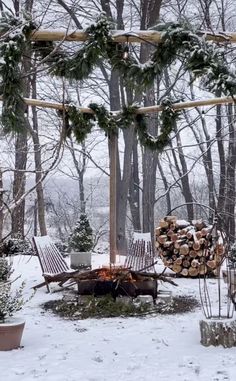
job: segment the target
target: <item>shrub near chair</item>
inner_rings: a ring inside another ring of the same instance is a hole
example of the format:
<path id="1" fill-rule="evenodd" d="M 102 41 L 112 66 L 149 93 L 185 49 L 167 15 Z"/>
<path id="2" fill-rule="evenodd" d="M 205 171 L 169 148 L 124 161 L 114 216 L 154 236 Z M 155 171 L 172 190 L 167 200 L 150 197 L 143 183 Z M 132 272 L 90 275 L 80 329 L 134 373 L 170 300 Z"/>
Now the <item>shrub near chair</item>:
<path id="1" fill-rule="evenodd" d="M 5 351 L 15 349 L 20 346 L 22 336 L 25 324 L 25 321 L 19 318 L 12 317 L 15 312 L 20 310 L 24 304 L 24 300 L 22 295 L 23 291 L 24 284 L 22 283 L 13 293 L 11 290 L 11 285 L 10 276 L 12 272 L 11 267 L 8 262 L 5 258 L 0 258 L 0 351 Z"/>

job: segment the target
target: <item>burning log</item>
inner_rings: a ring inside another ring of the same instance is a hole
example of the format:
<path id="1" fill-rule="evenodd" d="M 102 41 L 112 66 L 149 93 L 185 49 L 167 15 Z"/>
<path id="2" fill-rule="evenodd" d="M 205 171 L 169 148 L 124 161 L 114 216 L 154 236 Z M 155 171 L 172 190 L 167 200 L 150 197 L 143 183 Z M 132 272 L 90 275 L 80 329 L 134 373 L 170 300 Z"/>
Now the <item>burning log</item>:
<path id="1" fill-rule="evenodd" d="M 143 271 L 154 264 L 152 264 L 141 271 L 134 271 L 128 268 L 121 267 L 115 268 L 105 267 L 83 272 L 77 270 L 72 272 L 64 272 L 60 274 L 53 275 L 49 274 L 44 274 L 47 278 L 48 283 L 56 281 L 60 281 L 64 284 L 68 279 L 73 283 L 77 283 L 78 290 L 78 294 L 83 295 L 89 295 L 100 296 L 110 294 L 115 299 L 119 296 L 128 296 L 132 298 L 135 298 L 140 295 L 149 295 L 153 297 L 153 301 L 155 302 L 157 295 L 158 280 L 164 281 L 176 286 L 177 284 L 162 274 L 151 273 Z"/>
<path id="2" fill-rule="evenodd" d="M 156 229 L 156 243 L 158 241 L 157 250 L 165 266 L 168 267 L 175 272 L 185 276 L 195 277 L 200 275 L 204 275 L 208 273 L 214 275 L 216 268 L 222 263 L 224 256 L 224 247 L 222 239 L 218 232 L 218 243 L 214 242 L 211 235 L 212 227 L 202 220 L 195 220 L 190 222 L 183 220 L 178 220 L 176 216 L 168 216 L 164 218 Z"/>

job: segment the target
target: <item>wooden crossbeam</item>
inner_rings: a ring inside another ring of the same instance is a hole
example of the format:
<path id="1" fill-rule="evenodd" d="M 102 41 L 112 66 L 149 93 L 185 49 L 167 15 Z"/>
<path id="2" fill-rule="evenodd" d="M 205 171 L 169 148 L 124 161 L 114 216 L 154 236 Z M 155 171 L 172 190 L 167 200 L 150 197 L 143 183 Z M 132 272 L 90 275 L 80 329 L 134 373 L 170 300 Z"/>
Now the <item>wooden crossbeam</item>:
<path id="1" fill-rule="evenodd" d="M 36 41 L 78 41 L 85 42 L 88 38 L 88 34 L 83 30 L 78 30 L 71 32 L 60 30 L 55 31 L 46 29 L 40 29 L 31 33 L 31 40 Z M 162 37 L 162 33 L 154 30 L 136 30 L 132 31 L 126 30 L 112 30 L 111 34 L 115 42 L 127 42 L 127 38 L 129 42 L 141 43 L 144 39 L 147 42 L 156 43 L 160 42 Z M 236 32 L 222 32 L 214 33 L 207 31 L 199 31 L 198 35 L 202 36 L 202 35 L 206 36 L 206 39 L 212 41 L 225 43 L 227 42 L 236 43 Z"/>
<path id="2" fill-rule="evenodd" d="M 204 99 L 184 102 L 174 103 L 172 106 L 174 110 L 179 110 L 193 108 L 203 106 L 208 106 L 220 104 L 233 104 L 236 100 L 236 94 L 235 98 L 231 97 L 220 97 Z M 70 106 L 67 104 L 45 101 L 37 99 L 24 98 L 24 100 L 27 105 L 39 107 L 43 108 L 47 108 L 59 110 L 65 110 Z M 163 110 L 163 106 L 159 105 L 153 105 L 155 106 L 141 107 L 136 110 L 137 114 L 147 114 L 151 113 L 160 112 Z M 93 110 L 87 107 L 77 107 L 83 113 L 87 113 L 94 114 Z M 114 111 L 113 114 L 116 114 L 120 111 Z M 0 101 L 2 101 L 2 97 L 0 95 Z"/>

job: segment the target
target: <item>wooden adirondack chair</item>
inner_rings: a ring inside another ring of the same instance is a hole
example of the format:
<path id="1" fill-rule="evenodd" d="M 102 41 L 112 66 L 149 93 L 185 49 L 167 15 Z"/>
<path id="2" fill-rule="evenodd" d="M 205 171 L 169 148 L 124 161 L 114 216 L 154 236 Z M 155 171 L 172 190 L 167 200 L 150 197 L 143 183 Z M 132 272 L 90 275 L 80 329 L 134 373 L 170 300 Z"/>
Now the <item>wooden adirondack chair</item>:
<path id="1" fill-rule="evenodd" d="M 68 275 L 72 272 L 69 268 L 64 258 L 55 245 L 49 236 L 40 236 L 32 238 L 34 248 L 37 256 L 38 256 L 42 271 L 42 274 L 45 280 L 45 281 L 35 286 L 34 285 L 34 290 L 43 286 L 47 286 L 48 292 L 50 292 L 49 283 L 53 282 L 57 282 L 60 286 L 68 280 L 70 276 L 65 276 L 69 273 Z"/>

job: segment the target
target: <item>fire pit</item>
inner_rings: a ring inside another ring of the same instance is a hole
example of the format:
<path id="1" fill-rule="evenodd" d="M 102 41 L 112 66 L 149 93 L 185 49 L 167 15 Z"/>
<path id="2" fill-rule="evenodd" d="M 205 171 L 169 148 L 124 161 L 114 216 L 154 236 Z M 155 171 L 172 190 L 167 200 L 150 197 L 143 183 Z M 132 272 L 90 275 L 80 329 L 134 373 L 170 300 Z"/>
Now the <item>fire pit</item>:
<path id="1" fill-rule="evenodd" d="M 109 294 L 115 299 L 119 296 L 128 296 L 132 298 L 135 298 L 140 295 L 148 295 L 152 296 L 154 303 L 157 297 L 157 279 L 154 279 L 148 275 L 131 271 L 131 270 L 123 268 L 103 268 L 96 270 L 92 279 L 86 279 L 77 281 L 78 287 L 78 294 L 82 295 L 86 295 L 103 296 Z"/>

